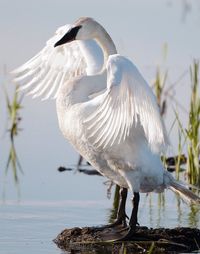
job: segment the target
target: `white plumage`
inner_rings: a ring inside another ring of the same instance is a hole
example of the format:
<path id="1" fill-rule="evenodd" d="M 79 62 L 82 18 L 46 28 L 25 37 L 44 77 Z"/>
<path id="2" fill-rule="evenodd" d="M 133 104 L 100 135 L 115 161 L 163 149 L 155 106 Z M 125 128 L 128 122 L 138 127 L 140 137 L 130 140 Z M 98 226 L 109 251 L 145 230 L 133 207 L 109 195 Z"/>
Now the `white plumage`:
<path id="1" fill-rule="evenodd" d="M 123 188 L 129 188 L 135 196 L 133 202 L 134 206 L 130 220 L 130 230 L 124 239 L 128 239 L 134 232 L 137 222 L 137 212 L 139 200 L 139 192 L 162 191 L 166 188 L 169 188 L 185 197 L 192 202 L 200 202 L 199 198 L 191 192 L 182 184 L 174 179 L 172 175 L 165 170 L 160 159 L 160 153 L 164 151 L 168 142 L 165 128 L 160 115 L 156 99 L 151 89 L 133 63 L 125 57 L 119 55 L 111 38 L 102 26 L 91 18 L 81 18 L 72 25 L 66 25 L 57 30 L 56 35 L 49 40 L 43 50 L 21 67 L 13 72 L 16 76 L 15 81 L 25 82 L 21 89 L 29 89 L 33 97 L 42 96 L 46 99 L 53 95 L 56 100 L 57 112 L 60 129 L 65 137 L 85 159 L 89 161 L 100 173 L 119 185 Z M 122 205 L 118 213 L 118 222 L 126 221 L 125 205 Z"/>
<path id="2" fill-rule="evenodd" d="M 90 137 L 93 138 L 93 144 L 97 147 L 104 149 L 108 148 L 112 146 L 119 145 L 127 139 L 130 133 L 134 133 L 134 129 L 140 123 L 144 131 L 144 138 L 150 146 L 153 151 L 158 152 L 163 151 L 167 143 L 167 138 L 165 129 L 161 119 L 156 99 L 151 89 L 137 69 L 130 60 L 119 55 L 113 55 L 109 57 L 107 64 L 107 88 L 105 92 L 94 99 L 95 100 L 99 100 L 101 104 L 85 121 L 88 131 L 90 131 Z"/>
<path id="3" fill-rule="evenodd" d="M 74 41 L 74 43 L 64 45 L 60 47 L 55 48 L 54 45 L 58 40 L 64 36 L 71 27 L 71 25 L 66 25 L 59 28 L 56 32 L 54 36 L 46 42 L 46 46 L 35 56 L 27 62 L 20 67 L 16 69 L 12 72 L 15 76 L 14 82 L 19 83 L 24 83 L 19 90 L 29 90 L 28 94 L 33 95 L 33 99 L 40 96 L 44 99 L 43 100 L 47 99 L 51 97 L 56 99 L 58 94 L 59 89 L 64 83 L 73 78 L 82 75 L 90 75 L 98 72 L 101 70 L 103 63 L 103 55 L 102 51 L 98 45 L 94 40 L 80 41 Z"/>

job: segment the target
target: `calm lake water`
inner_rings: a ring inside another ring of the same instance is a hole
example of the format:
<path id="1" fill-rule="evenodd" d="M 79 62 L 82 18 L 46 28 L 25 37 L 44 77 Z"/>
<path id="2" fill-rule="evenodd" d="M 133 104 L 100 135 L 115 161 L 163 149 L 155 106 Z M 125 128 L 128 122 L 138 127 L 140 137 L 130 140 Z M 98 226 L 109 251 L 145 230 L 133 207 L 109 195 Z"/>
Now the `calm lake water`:
<path id="1" fill-rule="evenodd" d="M 76 226 L 86 226 L 99 225 L 108 223 L 112 210 L 112 197 L 109 201 L 106 196 L 106 188 L 102 177 L 86 176 L 79 174 L 69 176 L 74 182 L 74 189 L 77 189 L 75 194 L 73 194 L 73 189 L 70 195 L 65 192 L 66 200 L 58 200 L 52 201 L 42 200 L 22 201 L 20 202 L 8 200 L 0 205 L 0 223 L 1 227 L 0 236 L 0 253 L 5 254 L 17 254 L 26 253 L 33 254 L 37 253 L 40 254 L 47 253 L 49 254 L 64 253 L 58 249 L 52 241 L 64 228 L 68 228 Z M 200 227 L 200 208 L 193 206 L 189 206 L 183 203 L 170 191 L 166 191 L 165 195 L 152 194 L 148 196 L 142 193 L 139 214 L 139 220 L 140 224 L 150 227 L 175 227 L 179 226 Z M 97 195 L 91 193 L 91 190 L 80 188 L 86 184 L 79 185 L 75 183 L 81 179 L 84 181 L 87 177 L 96 186 L 93 190 Z M 127 212 L 130 213 L 131 209 L 130 199 L 127 202 Z M 84 191 L 84 198 L 78 199 L 78 193 L 82 196 Z M 64 177 L 68 177 L 71 173 L 67 173 Z M 92 195 L 93 199 L 89 199 Z"/>

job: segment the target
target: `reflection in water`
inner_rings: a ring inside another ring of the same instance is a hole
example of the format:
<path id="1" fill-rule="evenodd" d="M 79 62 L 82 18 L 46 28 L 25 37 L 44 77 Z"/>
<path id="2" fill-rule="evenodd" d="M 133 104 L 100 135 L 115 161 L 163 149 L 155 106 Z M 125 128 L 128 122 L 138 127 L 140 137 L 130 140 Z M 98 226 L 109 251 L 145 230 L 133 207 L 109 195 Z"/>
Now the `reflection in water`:
<path id="1" fill-rule="evenodd" d="M 153 224 L 153 210 L 152 199 L 152 195 L 150 194 L 146 196 L 146 200 L 149 199 L 149 218 L 150 224 Z"/>
<path id="2" fill-rule="evenodd" d="M 183 213 L 182 215 L 181 202 L 180 197 L 179 197 L 176 195 L 177 198 L 176 199 L 177 215 L 177 222 L 180 227 L 182 223 L 182 217 Z"/>
<path id="3" fill-rule="evenodd" d="M 139 222 L 141 226 L 146 226 L 155 228 L 164 227 L 172 228 L 173 227 L 200 227 L 200 208 L 196 205 L 190 205 L 183 202 L 180 196 L 176 195 L 169 191 L 165 191 L 167 192 L 157 194 L 153 193 L 148 194 L 144 195 L 141 195 L 141 203 L 139 211 Z M 119 201 L 118 191 L 118 187 L 116 187 L 113 201 L 112 208 L 109 210 L 108 223 L 112 223 L 116 217 Z M 131 204 L 130 200 L 127 200 L 127 208 L 130 213 Z"/>
<path id="4" fill-rule="evenodd" d="M 156 226 L 157 226 L 158 228 L 161 223 L 162 217 L 164 216 L 162 216 L 165 212 L 165 194 L 163 193 L 159 193 L 158 196 L 158 213 Z"/>
<path id="5" fill-rule="evenodd" d="M 7 162 L 6 167 L 6 174 L 9 168 L 11 168 L 13 172 L 15 183 L 19 183 L 18 172 L 19 171 L 23 172 L 20 164 L 15 145 L 15 138 L 19 133 L 21 130 L 19 126 L 21 119 L 19 112 L 22 108 L 22 96 L 19 97 L 17 91 L 18 87 L 16 86 L 14 94 L 12 101 L 10 100 L 8 95 L 6 91 L 5 90 L 6 101 L 8 116 L 8 129 L 10 140 L 10 148 Z"/>
<path id="6" fill-rule="evenodd" d="M 113 223 L 114 221 L 117 217 L 117 213 L 119 205 L 120 197 L 119 193 L 120 189 L 121 188 L 117 185 L 115 185 L 115 190 L 113 200 L 112 208 L 110 209 L 110 213 L 108 221 L 109 223 Z"/>
<path id="7" fill-rule="evenodd" d="M 188 214 L 188 218 L 189 226 L 192 227 L 197 227 L 199 222 L 199 216 L 200 208 L 194 205 L 190 205 L 190 210 Z"/>

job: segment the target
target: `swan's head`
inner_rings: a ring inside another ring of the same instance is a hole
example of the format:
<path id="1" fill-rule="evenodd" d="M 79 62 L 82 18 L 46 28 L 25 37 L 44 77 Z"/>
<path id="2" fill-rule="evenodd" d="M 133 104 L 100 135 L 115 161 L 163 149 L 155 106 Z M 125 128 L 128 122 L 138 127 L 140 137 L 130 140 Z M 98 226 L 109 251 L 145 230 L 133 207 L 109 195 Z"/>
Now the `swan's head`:
<path id="1" fill-rule="evenodd" d="M 93 39 L 95 36 L 97 32 L 98 26 L 99 24 L 93 19 L 88 17 L 84 17 L 77 20 L 68 31 L 60 40 L 55 43 L 54 47 L 56 47 L 75 40 L 86 40 Z"/>

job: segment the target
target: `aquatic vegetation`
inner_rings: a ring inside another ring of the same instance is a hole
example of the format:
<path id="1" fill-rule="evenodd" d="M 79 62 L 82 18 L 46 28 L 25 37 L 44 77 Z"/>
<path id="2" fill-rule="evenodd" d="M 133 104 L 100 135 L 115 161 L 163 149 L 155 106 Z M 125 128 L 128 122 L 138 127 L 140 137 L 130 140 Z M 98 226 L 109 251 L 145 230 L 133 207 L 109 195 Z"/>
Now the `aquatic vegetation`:
<path id="1" fill-rule="evenodd" d="M 156 76 L 154 81 L 153 84 L 154 91 L 157 99 L 157 102 L 159 106 L 161 115 L 164 117 L 165 114 L 167 110 L 167 100 L 169 96 L 171 99 L 170 93 L 171 89 L 177 84 L 177 82 L 174 84 L 169 86 L 168 81 L 168 70 L 166 69 L 162 70 L 161 66 L 157 66 L 156 72 Z M 162 160 L 164 164 L 168 169 L 168 170 L 177 172 L 176 173 L 176 178 L 179 179 L 180 166 L 182 163 L 183 152 L 182 151 L 183 146 L 182 145 L 182 137 L 181 128 L 179 128 L 178 133 L 178 154 L 172 158 L 167 158 L 164 156 L 162 156 Z M 164 44 L 163 49 L 163 59 L 165 62 L 167 55 L 167 44 Z M 178 114 L 175 110 L 175 114 L 176 118 L 172 125 L 171 129 L 174 127 L 176 120 L 178 123 L 180 127 L 181 125 Z M 171 163 L 171 159 L 173 159 L 173 163 Z"/>
<path id="2" fill-rule="evenodd" d="M 200 135 L 200 97 L 198 92 L 199 80 L 199 62 L 195 60 L 194 59 L 193 65 L 190 69 L 191 81 L 191 87 L 192 91 L 191 93 L 190 108 L 189 113 L 188 128 L 185 130 L 186 132 L 188 143 L 187 151 L 188 153 L 188 158 L 187 169 L 190 183 L 200 185 L 200 168 L 199 164 L 200 148 L 200 139 L 199 141 Z"/>
<path id="3" fill-rule="evenodd" d="M 155 242 L 152 242 L 152 243 L 147 253 L 150 254 L 152 254 L 154 252 L 155 246 Z"/>
<path id="4" fill-rule="evenodd" d="M 153 84 L 154 91 L 157 99 L 158 104 L 160 108 L 160 112 L 162 116 L 166 113 L 166 98 L 164 98 L 165 94 L 165 89 L 167 81 L 168 73 L 168 71 L 166 70 L 161 71 L 161 70 L 160 66 L 157 66 L 156 72 L 156 76 L 154 81 Z M 164 44 L 163 49 L 163 58 L 165 61 L 167 54 L 167 44 Z"/>
<path id="5" fill-rule="evenodd" d="M 187 170 L 190 183 L 196 185 L 200 185 L 200 168 L 199 164 L 200 150 L 199 134 L 200 130 L 200 99 L 198 91 L 199 81 L 199 62 L 195 60 L 194 61 L 190 69 L 191 83 L 191 91 L 190 108 L 188 114 L 188 127 L 186 128 L 183 126 L 180 118 L 178 112 L 174 109 L 175 120 L 178 124 L 178 145 L 177 149 L 178 153 L 175 157 L 175 170 L 177 179 L 179 179 L 179 175 L 180 171 L 182 171 L 180 167 L 183 162 L 183 157 L 188 157 L 184 161 L 187 162 Z M 168 76 L 168 70 L 162 71 L 158 65 L 156 72 L 156 77 L 154 83 L 154 89 L 158 104 L 160 108 L 161 115 L 164 115 L 166 113 L 167 105 L 167 96 L 169 96 L 175 103 L 180 105 L 174 96 L 170 96 L 170 90 L 174 88 L 184 76 L 188 73 L 185 71 L 179 80 L 167 88 L 166 87 L 167 80 Z M 183 154 L 183 148 L 187 143 L 187 155 L 185 156 Z M 163 161 L 166 165 L 166 158 L 163 157 Z M 166 49 L 164 52 L 166 53 Z"/>
<path id="6" fill-rule="evenodd" d="M 190 68 L 191 86 L 191 91 L 190 106 L 188 114 L 188 126 L 184 127 L 179 116 L 178 111 L 174 110 L 175 117 L 178 124 L 178 157 L 176 163 L 176 174 L 178 178 L 179 176 L 180 167 L 181 163 L 181 159 L 183 151 L 183 148 L 186 144 L 187 148 L 187 152 L 186 156 L 185 161 L 187 161 L 187 166 L 186 168 L 188 176 L 189 183 L 200 186 L 200 165 L 199 161 L 200 153 L 200 140 L 199 142 L 200 136 L 200 98 L 198 90 L 199 84 L 199 61 L 194 60 L 192 67 Z"/>
<path id="7" fill-rule="evenodd" d="M 161 115 L 164 115 L 166 111 L 166 99 L 162 98 L 164 97 L 164 90 L 166 83 L 168 72 L 166 71 L 162 74 L 160 69 L 161 68 L 157 67 L 156 76 L 154 83 L 154 87 L 155 95 L 156 95 L 158 104 L 160 108 L 160 111 Z"/>
<path id="8" fill-rule="evenodd" d="M 186 137 L 184 129 L 182 124 L 179 118 L 178 112 L 174 110 L 174 115 L 175 113 L 176 120 L 178 124 L 178 153 L 175 160 L 175 170 L 177 179 L 179 179 L 179 174 L 181 171 L 181 167 L 180 169 L 181 164 L 185 164 L 187 161 L 187 159 L 183 153 L 183 148 L 186 143 L 187 137 Z M 182 141 L 182 140 L 184 136 L 184 141 Z"/>
<path id="9" fill-rule="evenodd" d="M 10 148 L 7 162 L 5 172 L 7 173 L 9 168 L 13 169 L 12 170 L 15 182 L 18 183 L 19 180 L 18 175 L 18 171 L 23 172 L 20 164 L 15 145 L 15 137 L 20 133 L 21 129 L 19 125 L 21 121 L 20 111 L 22 108 L 22 96 L 19 96 L 17 91 L 18 87 L 16 86 L 12 100 L 10 99 L 6 90 L 5 91 L 6 103 L 8 115 L 8 128 L 7 130 L 9 134 L 10 140 Z"/>

